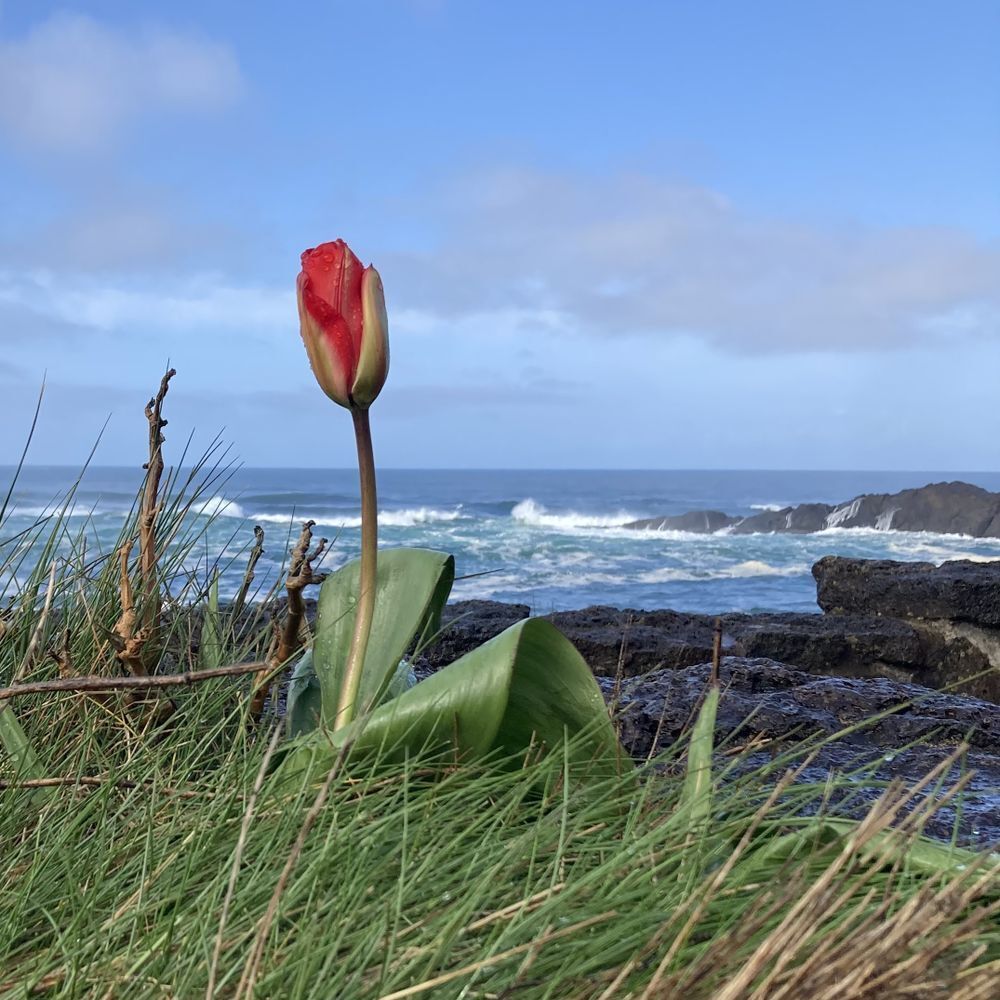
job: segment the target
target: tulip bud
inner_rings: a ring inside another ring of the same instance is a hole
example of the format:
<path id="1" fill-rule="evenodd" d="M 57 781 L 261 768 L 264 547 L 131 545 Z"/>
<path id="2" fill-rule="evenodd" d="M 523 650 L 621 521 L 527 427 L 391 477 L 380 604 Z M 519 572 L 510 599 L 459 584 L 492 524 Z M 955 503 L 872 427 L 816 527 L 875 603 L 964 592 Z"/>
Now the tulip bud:
<path id="1" fill-rule="evenodd" d="M 301 335 L 317 382 L 329 398 L 347 408 L 366 409 L 377 397 L 386 379 L 388 368 L 388 328 L 381 279 L 373 266 L 365 268 L 342 239 L 305 251 L 302 255 L 302 269 L 296 282 Z"/>

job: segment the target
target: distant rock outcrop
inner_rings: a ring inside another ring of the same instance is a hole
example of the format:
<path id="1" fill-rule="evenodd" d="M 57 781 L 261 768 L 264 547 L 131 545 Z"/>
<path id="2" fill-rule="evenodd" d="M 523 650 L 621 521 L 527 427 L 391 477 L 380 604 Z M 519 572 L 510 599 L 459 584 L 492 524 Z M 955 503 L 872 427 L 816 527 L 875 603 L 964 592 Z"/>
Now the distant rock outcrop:
<path id="1" fill-rule="evenodd" d="M 638 520 L 625 524 L 627 528 L 651 530 L 678 530 L 699 533 L 713 533 L 722 529 L 734 534 L 777 533 L 809 533 L 832 528 L 871 528 L 879 530 L 914 531 L 969 535 L 975 537 L 1000 537 L 1000 494 L 963 482 L 933 484 L 892 494 L 867 494 L 838 505 L 811 503 L 739 517 L 716 511 L 694 511 L 679 515 Z"/>

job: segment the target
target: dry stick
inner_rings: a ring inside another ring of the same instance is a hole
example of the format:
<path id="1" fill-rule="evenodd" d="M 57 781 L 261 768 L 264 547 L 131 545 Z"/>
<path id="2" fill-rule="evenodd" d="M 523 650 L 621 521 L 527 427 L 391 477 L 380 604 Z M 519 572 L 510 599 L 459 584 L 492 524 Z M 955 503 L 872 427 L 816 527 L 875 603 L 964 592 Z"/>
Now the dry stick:
<path id="1" fill-rule="evenodd" d="M 259 525 L 254 525 L 255 542 L 249 554 L 247 567 L 239 590 L 233 604 L 231 619 L 235 623 L 244 607 L 250 586 L 254 578 L 256 565 L 263 553 L 264 529 Z"/>
<path id="2" fill-rule="evenodd" d="M 171 379 L 177 372 L 171 367 L 165 372 L 156 395 L 150 399 L 145 408 L 149 431 L 148 450 L 149 458 L 144 467 L 147 473 L 143 494 L 139 519 L 140 575 L 142 592 L 143 626 L 147 631 L 147 640 L 149 647 L 144 654 L 144 661 L 147 667 L 155 656 L 155 638 L 160 612 L 157 573 L 156 524 L 159 511 L 159 486 L 164 467 L 162 448 L 164 441 L 162 430 L 168 423 L 162 416 L 162 407 Z"/>
<path id="3" fill-rule="evenodd" d="M 91 787 L 101 787 L 107 785 L 123 790 L 146 789 L 181 798 L 201 798 L 205 793 L 187 789 L 178 789 L 156 785 L 151 782 L 136 782 L 125 780 L 111 780 L 93 776 L 64 776 L 18 781 L 0 781 L 0 790 L 82 786 Z"/>
<path id="4" fill-rule="evenodd" d="M 140 690 L 192 685 L 209 679 L 258 673 L 268 670 L 270 666 L 269 662 L 258 661 L 249 663 L 236 664 L 200 671 L 192 671 L 176 674 L 147 677 L 119 677 L 85 676 L 46 681 L 31 682 L 0 688 L 0 701 L 32 694 L 66 692 L 103 692 L 117 690 Z"/>
<path id="5" fill-rule="evenodd" d="M 130 540 L 124 543 L 119 551 L 119 564 L 120 576 L 119 587 L 121 612 L 118 622 L 114 625 L 112 641 L 119 661 L 132 676 L 144 677 L 148 674 L 143 660 L 142 651 L 146 636 L 145 630 L 137 627 L 137 619 L 128 565 L 134 540 Z"/>
<path id="6" fill-rule="evenodd" d="M 718 685 L 720 672 L 723 630 L 721 617 L 717 617 L 714 624 L 713 647 L 712 663 L 710 677 L 710 685 L 714 686 Z"/>
<path id="7" fill-rule="evenodd" d="M 300 536 L 293 550 L 286 580 L 287 600 L 286 615 L 274 653 L 268 659 L 270 671 L 254 689 L 249 710 L 253 719 L 259 719 L 273 680 L 287 662 L 300 648 L 300 631 L 304 613 L 303 590 L 306 586 L 323 581 L 322 577 L 314 573 L 313 564 L 323 554 L 328 540 L 322 537 L 311 551 L 313 520 L 304 522 Z"/>
<path id="8" fill-rule="evenodd" d="M 256 808 L 256 804 L 267 774 L 270 761 L 282 734 L 282 725 L 275 724 L 273 734 L 261 762 L 248 803 L 245 809 L 235 850 L 212 957 L 206 994 L 206 1000 L 211 1000 L 214 995 L 218 965 L 223 946 L 223 937 L 250 827 Z"/>

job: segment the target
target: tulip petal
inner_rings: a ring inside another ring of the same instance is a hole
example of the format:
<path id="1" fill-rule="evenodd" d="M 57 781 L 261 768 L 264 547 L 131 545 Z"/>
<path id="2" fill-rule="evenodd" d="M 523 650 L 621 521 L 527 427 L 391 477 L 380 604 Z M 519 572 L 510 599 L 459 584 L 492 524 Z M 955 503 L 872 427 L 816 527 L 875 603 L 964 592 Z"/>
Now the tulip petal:
<path id="1" fill-rule="evenodd" d="M 299 275 L 297 283 L 297 295 L 301 335 L 317 382 L 329 398 L 347 408 L 350 404 L 349 392 L 354 365 L 353 344 L 345 322 L 311 292 L 309 279 L 304 273 Z"/>
<path id="2" fill-rule="evenodd" d="M 389 360 L 388 327 L 383 288 L 380 276 L 372 265 L 364 270 L 361 285 L 361 294 L 363 321 L 363 335 L 356 373 L 351 390 L 351 399 L 354 405 L 364 408 L 369 406 L 378 395 L 387 377 Z"/>
<path id="3" fill-rule="evenodd" d="M 318 299 L 326 303 L 335 314 L 343 317 L 352 340 L 354 359 L 359 354 L 362 335 L 361 281 L 364 269 L 360 261 L 343 240 L 322 244 L 302 254 L 302 271 L 310 280 L 312 289 Z"/>

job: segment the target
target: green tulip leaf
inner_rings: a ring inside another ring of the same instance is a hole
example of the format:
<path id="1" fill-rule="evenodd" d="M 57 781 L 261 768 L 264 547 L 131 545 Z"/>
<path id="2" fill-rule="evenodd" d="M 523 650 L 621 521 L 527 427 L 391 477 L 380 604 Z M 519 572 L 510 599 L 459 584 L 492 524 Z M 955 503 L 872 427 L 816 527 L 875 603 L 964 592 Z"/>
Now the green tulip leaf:
<path id="1" fill-rule="evenodd" d="M 286 713 L 286 728 L 289 737 L 295 737 L 316 729 L 320 722 L 322 703 L 320 684 L 313 665 L 313 652 L 310 648 L 299 658 L 294 667 L 288 683 Z"/>
<path id="2" fill-rule="evenodd" d="M 454 558 L 448 554 L 427 549 L 399 548 L 378 551 L 375 607 L 370 636 L 359 686 L 357 716 L 368 712 L 383 700 L 406 650 L 417 635 L 419 644 L 425 644 L 439 630 L 441 611 L 449 596 L 454 578 Z M 325 580 L 320 590 L 312 665 L 321 690 L 322 720 L 330 728 L 336 718 L 338 701 L 353 633 L 359 582 L 360 561 L 356 560 L 342 567 Z"/>
<path id="3" fill-rule="evenodd" d="M 860 826 L 860 821 L 830 817 L 804 817 L 796 822 L 797 830 L 768 838 L 764 848 L 738 864 L 734 872 L 740 880 L 754 878 L 776 862 L 784 863 L 797 859 L 814 864 L 824 864 L 840 855 Z M 979 854 L 969 849 L 940 842 L 923 836 L 913 837 L 899 831 L 890 829 L 876 832 L 858 847 L 858 856 L 869 861 L 877 860 L 888 866 L 897 866 L 927 875 L 945 875 L 980 866 L 985 870 L 1000 864 L 1000 854 Z M 786 819 L 783 825 L 793 822 Z"/>
<path id="4" fill-rule="evenodd" d="M 345 745 L 350 745 L 350 754 L 373 755 L 384 761 L 396 761 L 421 751 L 451 750 L 461 759 L 495 753 L 510 758 L 530 751 L 541 752 L 568 745 L 579 777 L 610 776 L 632 766 L 619 747 L 601 692 L 586 662 L 568 639 L 549 623 L 539 618 L 518 622 L 493 639 L 338 732 L 313 732 L 291 744 L 278 770 L 282 780 L 294 780 L 316 767 L 327 770 Z"/>
<path id="5" fill-rule="evenodd" d="M 8 702 L 0 700 L 0 744 L 14 765 L 14 770 L 19 778 L 37 780 L 45 777 L 45 772 L 38 756 Z M 57 790 L 50 788 L 37 788 L 31 794 L 32 799 L 37 802 L 51 796 Z"/>
<path id="6" fill-rule="evenodd" d="M 686 813 L 692 831 L 708 821 L 712 808 L 714 736 L 717 713 L 720 697 L 720 687 L 714 682 L 709 688 L 690 734 L 686 774 L 678 809 Z"/>
<path id="7" fill-rule="evenodd" d="M 222 642 L 219 606 L 219 575 L 217 571 L 213 576 L 209 589 L 206 604 L 204 609 L 200 641 L 199 662 L 200 669 L 205 670 L 214 669 L 222 665 Z"/>
<path id="8" fill-rule="evenodd" d="M 286 728 L 289 737 L 294 737 L 310 732 L 319 726 L 322 707 L 321 688 L 313 664 L 313 650 L 306 651 L 296 664 L 290 677 L 287 695 Z M 416 683 L 416 678 L 408 661 L 402 658 L 387 687 L 382 701 L 387 701 L 399 695 Z"/>

